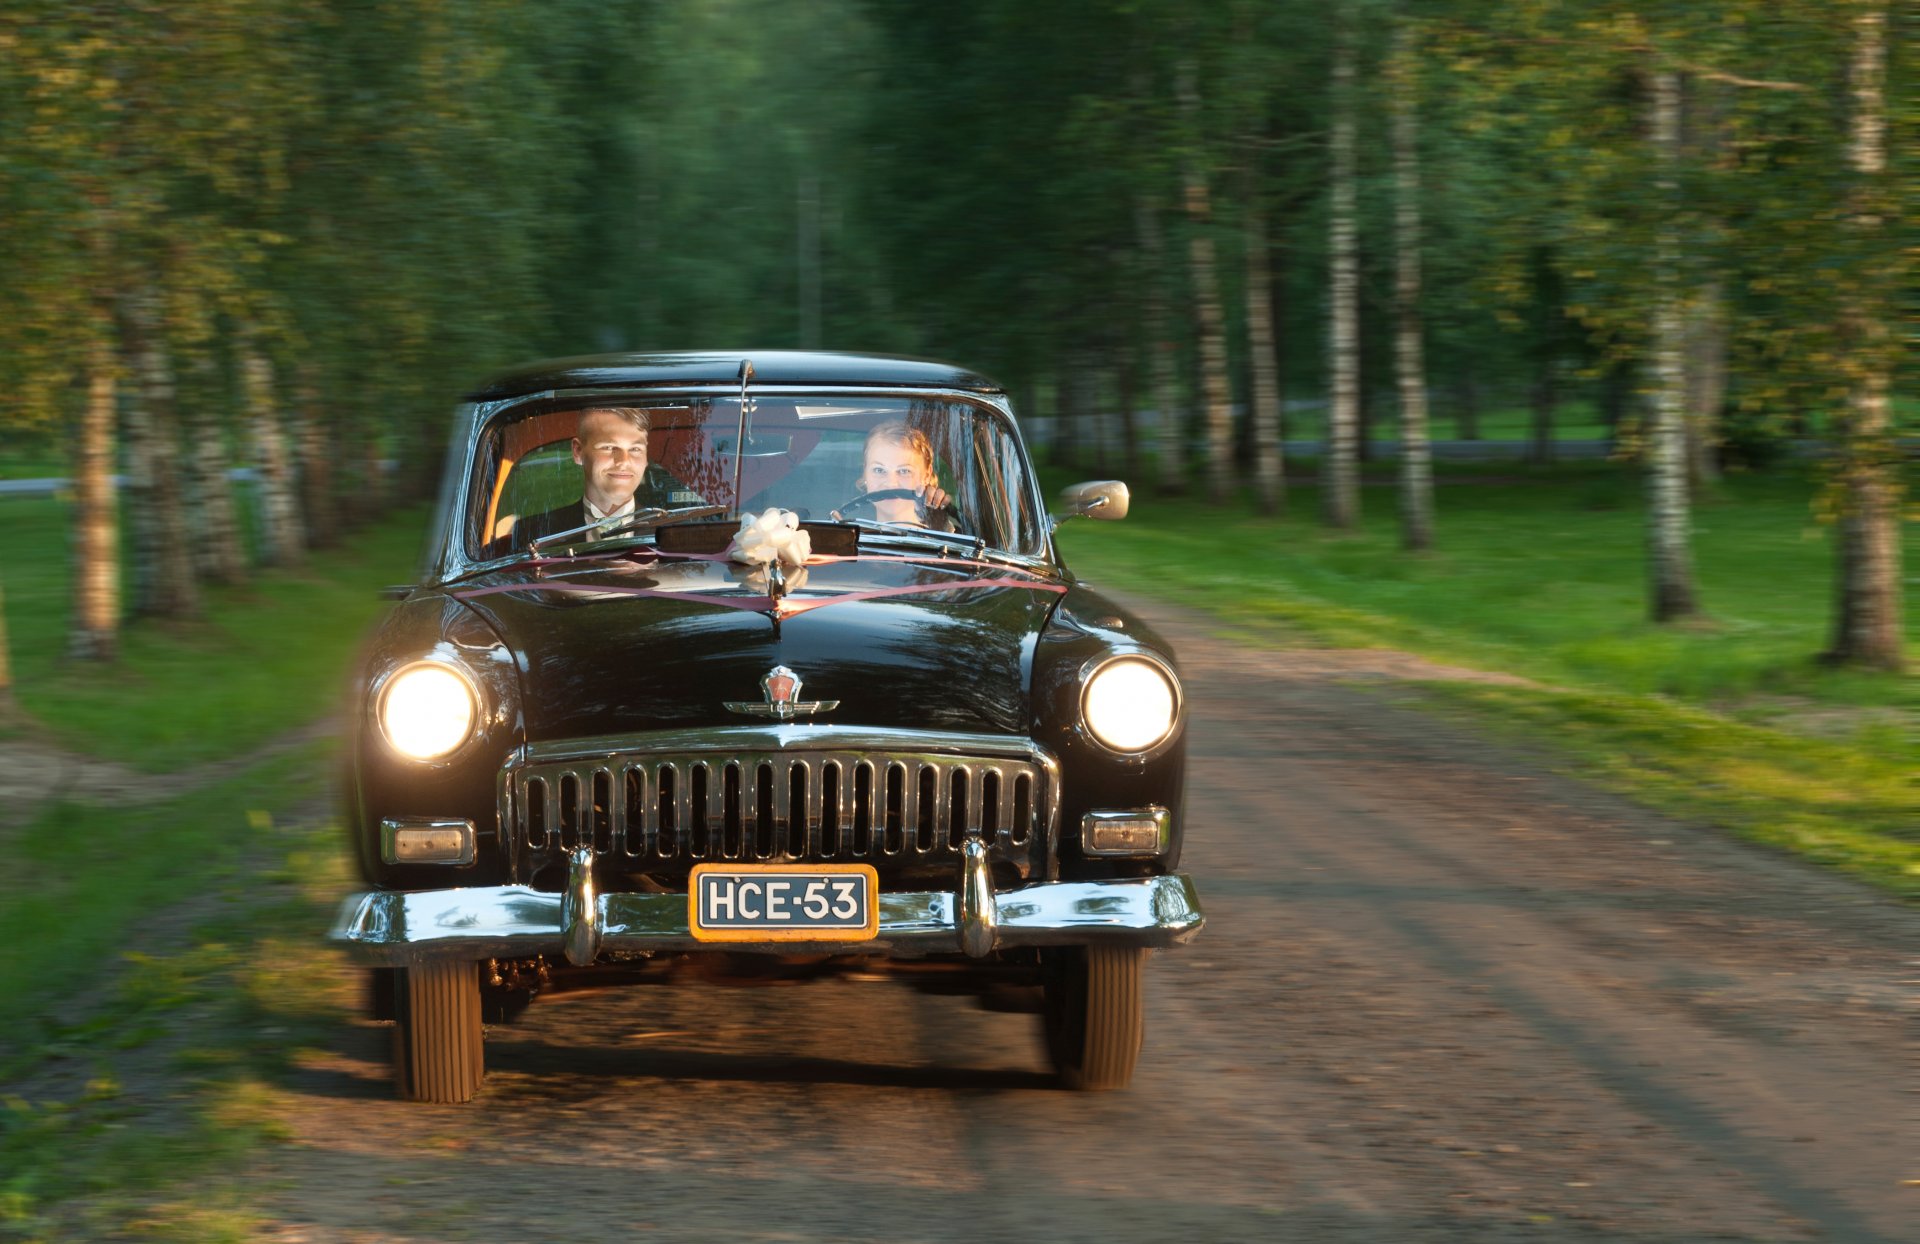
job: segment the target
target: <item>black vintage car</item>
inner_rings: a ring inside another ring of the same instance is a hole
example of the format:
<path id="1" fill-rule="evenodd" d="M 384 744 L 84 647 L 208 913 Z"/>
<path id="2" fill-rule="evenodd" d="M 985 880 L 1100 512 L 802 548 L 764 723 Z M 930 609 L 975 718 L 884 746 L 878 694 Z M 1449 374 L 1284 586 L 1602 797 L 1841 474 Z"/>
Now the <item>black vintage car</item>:
<path id="1" fill-rule="evenodd" d="M 367 890 L 349 897 L 333 935 L 373 970 L 375 1012 L 395 1021 L 395 1086 L 412 1100 L 467 1101 L 482 1082 L 484 1023 L 507 1021 L 537 994 L 592 984 L 886 973 L 918 986 L 1036 1010 L 1061 1080 L 1085 1089 L 1125 1086 L 1141 1045 L 1146 951 L 1190 940 L 1203 921 L 1193 883 L 1181 872 L 1184 703 L 1171 652 L 1148 626 L 1068 572 L 1005 394 L 994 382 L 955 366 L 875 356 L 762 352 L 596 356 L 539 364 L 494 379 L 459 408 L 438 517 L 421 576 L 373 634 L 354 686 L 346 816 Z M 1126 486 L 1098 481 L 1063 493 L 1063 516 L 1124 517 Z"/>

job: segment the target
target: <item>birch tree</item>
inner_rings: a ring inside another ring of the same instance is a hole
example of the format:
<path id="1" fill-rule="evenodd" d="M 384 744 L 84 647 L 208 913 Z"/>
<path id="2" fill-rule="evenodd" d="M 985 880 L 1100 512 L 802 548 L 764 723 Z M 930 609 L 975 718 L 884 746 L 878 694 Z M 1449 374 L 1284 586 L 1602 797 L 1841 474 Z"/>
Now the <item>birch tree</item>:
<path id="1" fill-rule="evenodd" d="M 1907 288 L 1899 276 L 1908 262 L 1885 245 L 1887 110 L 1884 96 L 1887 22 L 1884 4 L 1863 0 L 1850 15 L 1853 46 L 1849 73 L 1851 137 L 1849 162 L 1856 179 L 1847 226 L 1862 264 L 1858 286 L 1848 297 L 1844 320 L 1849 384 L 1837 472 L 1839 495 L 1836 613 L 1827 658 L 1834 662 L 1890 670 L 1904 668 L 1901 614 L 1900 453 L 1890 422 L 1889 383 L 1896 346 L 1887 319 L 1892 304 L 1888 290 Z"/>
<path id="2" fill-rule="evenodd" d="M 1167 309 L 1165 244 L 1159 210 L 1151 195 L 1136 190 L 1136 234 L 1142 259 L 1142 313 L 1156 413 L 1156 448 L 1159 490 L 1168 496 L 1184 491 L 1187 473 L 1185 449 L 1186 412 L 1181 401 L 1178 381 L 1177 350 Z"/>
<path id="3" fill-rule="evenodd" d="M 1354 93 L 1355 60 L 1354 35 L 1345 17 L 1336 38 L 1332 75 L 1332 102 L 1329 241 L 1329 354 L 1330 396 L 1321 490 L 1324 522 L 1337 529 L 1353 529 L 1359 518 L 1357 440 L 1359 433 L 1359 308 Z"/>
<path id="4" fill-rule="evenodd" d="M 1690 513 L 1686 463 L 1684 336 L 1681 302 L 1678 186 L 1675 175 L 1680 145 L 1680 85 L 1678 71 L 1657 63 L 1649 74 L 1650 130 L 1657 170 L 1655 192 L 1659 201 L 1654 274 L 1655 300 L 1653 335 L 1654 375 L 1653 420 L 1648 439 L 1648 538 L 1651 617 L 1658 622 L 1673 622 L 1698 614 L 1691 552 Z"/>
<path id="5" fill-rule="evenodd" d="M 1257 174 L 1250 172 L 1246 179 L 1243 231 L 1244 235 L 1247 339 L 1251 376 L 1251 427 L 1254 450 L 1254 478 L 1256 507 L 1262 514 L 1276 514 L 1283 508 L 1285 499 L 1281 434 L 1281 400 L 1272 299 L 1271 256 L 1266 227 L 1266 208 Z"/>
<path id="6" fill-rule="evenodd" d="M 260 559 L 267 564 L 284 567 L 297 565 L 304 559 L 305 545 L 291 448 L 282 417 L 273 364 L 258 344 L 250 341 L 243 348 L 242 362 L 246 423 L 250 434 L 261 530 Z"/>
<path id="7" fill-rule="evenodd" d="M 1400 537 L 1404 548 L 1417 552 L 1433 545 L 1433 493 L 1422 326 L 1420 176 L 1418 145 L 1418 70 L 1413 27 L 1403 18 L 1396 27 L 1390 65 L 1395 196 L 1396 299 L 1395 354 L 1399 404 Z"/>
<path id="8" fill-rule="evenodd" d="M 1213 212 L 1210 186 L 1203 155 L 1196 65 L 1187 59 L 1179 67 L 1178 97 L 1186 124 L 1188 148 L 1183 165 L 1184 203 L 1189 226 L 1189 266 L 1199 350 L 1207 452 L 1206 468 L 1208 500 L 1221 505 L 1231 497 L 1234 485 L 1232 409 L 1224 327 L 1212 227 Z"/>

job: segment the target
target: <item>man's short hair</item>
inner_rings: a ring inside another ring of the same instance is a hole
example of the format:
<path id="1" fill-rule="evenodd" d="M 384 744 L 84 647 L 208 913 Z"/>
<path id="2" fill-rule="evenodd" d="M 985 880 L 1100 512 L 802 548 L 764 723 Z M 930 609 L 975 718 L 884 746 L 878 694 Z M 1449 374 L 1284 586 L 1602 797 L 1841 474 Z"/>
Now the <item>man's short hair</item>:
<path id="1" fill-rule="evenodd" d="M 581 410 L 578 417 L 582 423 L 590 415 L 603 413 L 615 416 L 632 426 L 636 430 L 646 432 L 650 430 L 650 416 L 645 408 L 619 406 L 621 407 L 589 407 Z"/>

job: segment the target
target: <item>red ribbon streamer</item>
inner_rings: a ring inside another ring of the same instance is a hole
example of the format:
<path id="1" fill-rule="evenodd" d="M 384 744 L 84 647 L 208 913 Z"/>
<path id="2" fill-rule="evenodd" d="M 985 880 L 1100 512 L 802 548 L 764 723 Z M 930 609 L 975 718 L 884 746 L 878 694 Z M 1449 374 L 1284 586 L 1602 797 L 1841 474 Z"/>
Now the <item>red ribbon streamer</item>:
<path id="1" fill-rule="evenodd" d="M 827 597 L 802 600 L 785 597 L 776 600 L 769 596 L 732 596 L 713 593 L 683 592 L 618 585 L 598 585 L 556 582 L 501 584 L 452 592 L 454 598 L 466 600 L 497 593 L 551 591 L 574 594 L 627 596 L 662 599 L 757 612 L 769 612 L 783 619 L 830 605 L 849 602 L 981 587 L 1007 587 L 1064 594 L 1066 585 L 1017 579 L 983 578 L 944 583 L 903 585 L 846 592 Z"/>

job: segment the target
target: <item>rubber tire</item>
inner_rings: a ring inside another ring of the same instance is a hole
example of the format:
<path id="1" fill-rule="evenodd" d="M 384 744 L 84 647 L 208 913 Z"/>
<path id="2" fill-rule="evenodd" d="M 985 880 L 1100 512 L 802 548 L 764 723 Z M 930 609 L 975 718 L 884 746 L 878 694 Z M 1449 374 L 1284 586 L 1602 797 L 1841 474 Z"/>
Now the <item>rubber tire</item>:
<path id="1" fill-rule="evenodd" d="M 1144 947 L 1095 945 L 1052 953 L 1046 978 L 1043 1023 L 1052 1062 L 1064 1086 L 1078 1091 L 1101 1091 L 1125 1088 L 1132 1078 L 1144 1037 Z"/>
<path id="2" fill-rule="evenodd" d="M 393 1070 L 396 1095 L 405 1100 L 439 1103 L 465 1103 L 476 1094 L 484 1074 L 484 1049 L 478 962 L 449 962 L 423 965 L 396 970 Z"/>

